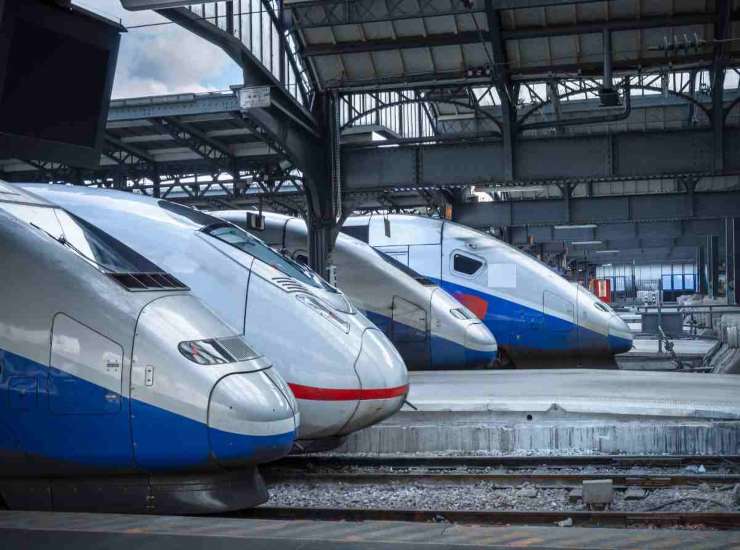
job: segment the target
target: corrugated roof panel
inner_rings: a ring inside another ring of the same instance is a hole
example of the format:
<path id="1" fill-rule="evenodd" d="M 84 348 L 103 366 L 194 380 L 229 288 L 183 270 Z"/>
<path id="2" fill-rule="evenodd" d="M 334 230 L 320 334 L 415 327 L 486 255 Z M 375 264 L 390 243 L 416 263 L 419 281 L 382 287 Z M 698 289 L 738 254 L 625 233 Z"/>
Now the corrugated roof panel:
<path id="1" fill-rule="evenodd" d="M 449 72 L 447 71 L 459 70 L 461 71 L 465 69 L 460 47 L 457 45 L 450 45 L 452 46 L 447 46 L 432 48 L 435 64 L 438 70 Z"/>
<path id="2" fill-rule="evenodd" d="M 392 26 L 386 23 L 376 22 L 366 23 L 362 26 L 365 33 L 366 39 L 370 40 L 379 39 L 388 39 L 393 37 L 393 30 Z"/>
<path id="3" fill-rule="evenodd" d="M 418 48 L 420 49 L 413 49 L 401 50 L 401 54 L 406 68 L 407 74 L 411 75 L 416 74 L 427 74 L 434 71 L 433 61 L 431 57 L 430 52 L 426 49 Z"/>
<path id="4" fill-rule="evenodd" d="M 380 51 L 372 53 L 375 61 L 376 67 L 381 68 L 385 74 L 392 75 L 403 75 L 403 65 L 399 50 L 393 51 Z"/>
<path id="5" fill-rule="evenodd" d="M 345 69 L 346 77 L 352 80 L 366 80 L 374 78 L 376 76 L 374 67 L 370 55 L 367 53 L 355 53 L 351 54 L 344 54 L 342 58 Z"/>
<path id="6" fill-rule="evenodd" d="M 423 19 L 401 19 L 393 22 L 391 26 L 395 29 L 395 32 L 398 37 L 410 37 L 423 36 L 427 34 L 424 24 Z"/>
<path id="7" fill-rule="evenodd" d="M 343 25 L 332 27 L 337 43 L 346 42 L 359 42 L 363 41 L 363 33 L 360 25 Z"/>
<path id="8" fill-rule="evenodd" d="M 313 59 L 314 65 L 318 74 L 319 79 L 323 82 L 334 82 L 342 80 L 343 76 L 343 69 L 338 56 L 325 56 L 321 57 L 317 57 Z"/>
<path id="9" fill-rule="evenodd" d="M 481 67 L 486 65 L 490 62 L 483 45 L 479 43 L 464 44 L 460 49 L 462 50 L 461 60 L 465 60 L 463 62 L 465 70 L 468 68 Z"/>
<path id="10" fill-rule="evenodd" d="M 603 21 L 620 17 L 624 15 L 636 13 L 636 8 L 637 2 L 632 2 L 628 0 L 622 0 L 618 2 L 612 2 L 584 3 L 578 4 L 574 11 L 576 16 L 566 24 L 573 24 L 585 22 L 590 22 Z M 619 10 L 623 10 L 623 14 L 619 15 Z"/>
<path id="11" fill-rule="evenodd" d="M 567 36 L 564 41 L 561 36 L 558 40 L 553 39 L 549 48 L 547 40 L 541 39 L 529 39 L 519 41 L 520 51 L 520 58 L 517 67 L 538 66 L 551 63 L 551 57 L 550 52 L 552 48 L 556 50 L 555 56 L 564 57 L 573 57 L 573 51 L 572 42 Z"/>
<path id="12" fill-rule="evenodd" d="M 458 32 L 460 29 L 455 16 L 444 16 L 440 17 L 436 17 L 426 18 L 425 21 L 426 28 L 430 34 L 446 34 Z M 472 23 L 472 19 L 468 16 L 461 16 L 460 19 L 466 19 Z"/>
<path id="13" fill-rule="evenodd" d="M 310 45 L 320 43 L 330 43 L 334 42 L 334 37 L 331 27 L 322 27 L 320 28 L 311 28 L 303 29 L 302 32 L 305 43 Z"/>

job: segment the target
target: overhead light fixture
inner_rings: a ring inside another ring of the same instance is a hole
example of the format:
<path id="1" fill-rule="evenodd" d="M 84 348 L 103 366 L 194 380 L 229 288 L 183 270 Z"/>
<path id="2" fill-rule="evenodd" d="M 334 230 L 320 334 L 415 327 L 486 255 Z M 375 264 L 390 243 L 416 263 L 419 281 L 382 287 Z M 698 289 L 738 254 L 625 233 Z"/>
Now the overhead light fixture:
<path id="1" fill-rule="evenodd" d="M 594 252 L 598 254 L 613 254 L 618 253 L 621 251 L 619 250 L 598 250 Z"/>
<path id="2" fill-rule="evenodd" d="M 594 224 L 582 224 L 578 225 L 554 225 L 554 229 L 558 230 L 579 229 L 596 229 L 598 225 Z"/>
<path id="3" fill-rule="evenodd" d="M 570 244 L 574 245 L 594 245 L 603 244 L 603 241 L 597 240 L 594 240 L 590 241 L 575 241 Z"/>

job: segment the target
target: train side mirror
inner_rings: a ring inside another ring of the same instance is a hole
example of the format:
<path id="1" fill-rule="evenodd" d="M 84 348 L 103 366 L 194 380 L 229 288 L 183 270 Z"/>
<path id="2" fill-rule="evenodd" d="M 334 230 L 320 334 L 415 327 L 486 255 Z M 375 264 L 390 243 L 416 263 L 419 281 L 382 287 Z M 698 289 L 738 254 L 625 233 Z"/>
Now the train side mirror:
<path id="1" fill-rule="evenodd" d="M 261 231 L 265 231 L 265 218 L 263 215 L 249 212 L 247 215 L 247 227 L 254 230 Z"/>

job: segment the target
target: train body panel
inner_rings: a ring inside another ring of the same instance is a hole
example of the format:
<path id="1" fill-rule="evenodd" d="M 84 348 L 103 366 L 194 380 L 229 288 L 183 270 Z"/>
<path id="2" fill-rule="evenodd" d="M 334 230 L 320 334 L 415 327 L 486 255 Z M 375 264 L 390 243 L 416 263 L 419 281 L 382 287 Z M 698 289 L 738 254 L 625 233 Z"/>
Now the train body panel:
<path id="1" fill-rule="evenodd" d="M 494 334 L 499 345 L 513 362 L 520 366 L 535 366 L 530 361 L 536 361 L 538 365 L 558 367 L 575 363 L 585 366 L 616 366 L 610 358 L 631 348 L 632 336 L 626 324 L 609 308 L 584 289 L 569 283 L 541 263 L 493 237 L 451 222 L 413 216 L 391 215 L 350 218 L 343 229 L 435 281 L 480 318 Z"/>
<path id="2" fill-rule="evenodd" d="M 202 351 L 205 341 L 249 348 L 243 337 L 221 321 L 183 286 L 155 265 L 91 225 L 12 186 L 0 183 L 0 305 L 0 498 L 12 508 L 94 509 L 106 505 L 98 500 L 108 494 L 121 511 L 200 511 L 204 495 L 220 495 L 213 503 L 213 510 L 224 504 L 223 492 L 192 489 L 177 502 L 156 505 L 131 489 L 134 485 L 151 488 L 151 475 L 197 475 L 204 482 L 222 474 L 224 464 L 243 468 L 245 494 L 231 500 L 232 504 L 249 505 L 264 501 L 267 496 L 253 466 L 288 454 L 295 438 L 298 420 L 295 399 L 266 359 L 255 353 L 238 358 L 225 353 L 216 364 L 199 364 L 180 350 L 187 343 Z M 81 494 L 76 481 L 84 477 L 97 485 L 95 496 Z M 228 400 L 229 390 L 234 385 L 251 387 L 253 394 Z M 149 280 L 153 286 L 133 291 L 131 280 Z M 184 488 L 173 481 L 161 494 L 171 496 Z M 101 493 L 105 478 L 112 493 Z M 58 487 L 50 501 L 52 483 Z"/>
<path id="3" fill-rule="evenodd" d="M 366 335 L 374 327 L 342 294 L 301 266 L 281 256 L 237 227 L 208 215 L 179 205 L 127 193 L 44 185 L 28 185 L 24 188 L 68 209 L 84 219 L 96 224 L 129 246 L 150 257 L 181 280 L 224 321 L 242 333 L 258 351 L 265 354 L 288 382 L 298 402 L 301 415 L 299 440 L 335 438 L 364 427 L 397 411 L 408 389 L 407 372 L 402 360 L 386 339 L 380 343 L 387 351 L 381 359 L 392 376 L 380 382 L 357 369 Z M 369 415 L 361 405 L 366 401 L 372 402 L 374 412 Z M 370 390 L 381 390 L 380 398 Z"/>
<path id="4" fill-rule="evenodd" d="M 332 262 L 336 267 L 336 283 L 382 332 L 387 335 L 402 355 L 409 369 L 450 368 L 469 368 L 493 364 L 496 356 L 496 342 L 488 329 L 463 306 L 435 284 L 413 272 L 390 257 L 379 254 L 365 243 L 345 234 L 339 234 L 332 255 Z M 299 262 L 307 262 L 307 230 L 304 220 L 273 213 L 264 213 L 264 229 L 256 230 L 250 228 L 249 217 L 255 212 L 241 211 L 220 211 L 213 214 L 243 227 Z"/>

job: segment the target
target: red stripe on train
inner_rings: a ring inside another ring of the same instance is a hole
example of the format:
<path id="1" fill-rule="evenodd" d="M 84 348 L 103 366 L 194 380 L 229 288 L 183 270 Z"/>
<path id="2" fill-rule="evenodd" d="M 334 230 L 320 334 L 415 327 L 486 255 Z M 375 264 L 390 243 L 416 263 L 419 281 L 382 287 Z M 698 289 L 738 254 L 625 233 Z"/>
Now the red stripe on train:
<path id="1" fill-rule="evenodd" d="M 407 385 L 391 388 L 363 389 L 345 389 L 323 388 L 314 387 L 295 384 L 288 384 L 297 399 L 325 401 L 340 401 L 363 400 L 388 399 L 405 395 L 408 391 L 409 386 Z"/>

